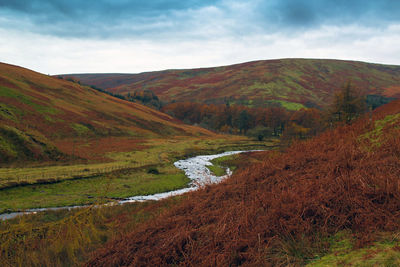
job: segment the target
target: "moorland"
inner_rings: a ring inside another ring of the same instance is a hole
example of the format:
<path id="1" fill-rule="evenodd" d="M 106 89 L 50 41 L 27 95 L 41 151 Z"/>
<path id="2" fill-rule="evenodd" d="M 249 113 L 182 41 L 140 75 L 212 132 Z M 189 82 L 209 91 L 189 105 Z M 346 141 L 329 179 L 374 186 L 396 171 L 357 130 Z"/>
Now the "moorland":
<path id="1" fill-rule="evenodd" d="M 0 214 L 39 208 L 86 205 L 81 208 L 37 212 L 0 221 L 0 263 L 6 266 L 98 266 L 201 265 L 206 266 L 312 265 L 319 266 L 349 264 L 398 264 L 400 260 L 399 216 L 400 138 L 400 67 L 351 61 L 294 59 L 259 61 L 223 67 L 187 70 L 171 70 L 138 74 L 77 74 L 48 76 L 21 67 L 0 63 Z M 203 154 L 213 154 L 233 150 L 266 150 L 214 159 L 209 169 L 217 176 L 224 175 L 226 166 L 235 171 L 233 175 L 220 184 L 203 186 L 197 191 L 159 201 L 140 202 L 116 205 L 118 201 L 131 196 L 155 194 L 187 187 L 190 181 L 173 163 L 177 160 Z"/>

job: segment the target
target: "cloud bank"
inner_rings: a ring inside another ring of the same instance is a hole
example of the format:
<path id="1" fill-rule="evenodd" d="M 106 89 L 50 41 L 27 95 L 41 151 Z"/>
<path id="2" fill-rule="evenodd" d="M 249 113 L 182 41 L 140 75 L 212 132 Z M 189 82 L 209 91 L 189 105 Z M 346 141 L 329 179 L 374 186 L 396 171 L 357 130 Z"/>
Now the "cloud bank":
<path id="1" fill-rule="evenodd" d="M 390 0 L 334 0 L 251 0 L 247 1 L 227 0 L 167 0 L 99 0 L 95 1 L 61 0 L 0 0 L 0 60 L 14 64 L 19 64 L 45 73 L 88 72 L 137 72 L 173 68 L 197 67 L 230 64 L 250 60 L 289 57 L 336 58 L 400 64 L 399 41 L 400 1 Z"/>

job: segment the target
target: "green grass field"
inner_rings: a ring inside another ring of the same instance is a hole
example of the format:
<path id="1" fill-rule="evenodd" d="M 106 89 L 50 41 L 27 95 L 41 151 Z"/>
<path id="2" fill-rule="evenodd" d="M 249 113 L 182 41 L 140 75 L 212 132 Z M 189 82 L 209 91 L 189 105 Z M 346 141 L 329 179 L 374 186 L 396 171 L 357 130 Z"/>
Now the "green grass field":
<path id="1" fill-rule="evenodd" d="M 123 172 L 101 175 L 93 177 L 73 180 L 65 180 L 57 183 L 22 186 L 7 189 L 0 191 L 0 212 L 20 210 L 31 208 L 52 207 L 101 203 L 115 199 L 126 198 L 132 196 L 153 194 L 178 189 L 184 187 L 190 180 L 186 177 L 182 171 L 170 166 L 164 166 L 159 168 L 160 174 L 148 174 L 146 168 L 139 170 L 129 172 L 125 174 Z"/>
<path id="2" fill-rule="evenodd" d="M 142 150 L 127 152 L 112 153 L 107 155 L 113 162 L 83 165 L 82 164 L 67 166 L 51 166 L 32 168 L 6 168 L 0 169 L 0 213 L 23 210 L 33 208 L 52 207 L 100 203 L 137 195 L 145 195 L 174 190 L 185 187 L 190 180 L 179 170 L 172 165 L 177 160 L 195 155 L 217 153 L 230 150 L 238 150 L 262 148 L 266 149 L 277 144 L 275 140 L 261 142 L 253 141 L 243 137 L 228 137 L 212 139 L 179 138 L 170 140 L 160 139 L 151 140 L 146 143 L 147 148 Z M 160 174 L 148 173 L 150 168 L 156 168 Z"/>

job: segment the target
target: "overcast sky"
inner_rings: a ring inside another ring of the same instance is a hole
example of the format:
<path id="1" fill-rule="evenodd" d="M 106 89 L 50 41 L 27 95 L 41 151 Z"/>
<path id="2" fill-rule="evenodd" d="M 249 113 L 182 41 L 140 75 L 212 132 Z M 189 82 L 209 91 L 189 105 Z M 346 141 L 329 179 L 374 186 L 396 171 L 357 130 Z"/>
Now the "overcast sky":
<path id="1" fill-rule="evenodd" d="M 222 0 L 6 0 L 0 0 L 0 61 L 25 67 L 47 74 L 112 72 L 133 73 L 166 69 L 217 66 L 244 62 L 253 60 L 283 58 L 334 58 L 400 65 L 400 0 L 394 0 Z"/>

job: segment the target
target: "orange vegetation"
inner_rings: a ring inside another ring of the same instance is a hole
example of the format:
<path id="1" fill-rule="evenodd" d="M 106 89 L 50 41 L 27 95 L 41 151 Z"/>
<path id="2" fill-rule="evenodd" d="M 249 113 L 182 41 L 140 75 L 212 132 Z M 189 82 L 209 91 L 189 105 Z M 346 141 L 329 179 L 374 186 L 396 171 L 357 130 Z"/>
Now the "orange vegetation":
<path id="1" fill-rule="evenodd" d="M 399 98 L 400 96 L 400 86 L 391 86 L 389 87 L 385 90 L 384 95 L 388 97 L 394 97 Z"/>
<path id="2" fill-rule="evenodd" d="M 297 241 L 301 248 L 319 245 L 324 247 L 323 238 L 344 229 L 349 229 L 360 239 L 360 246 L 375 230 L 399 230 L 400 214 L 400 120 L 398 116 L 383 125 L 387 115 L 400 113 L 400 101 L 396 101 L 378 109 L 372 117 L 363 119 L 349 126 L 341 126 L 310 140 L 295 144 L 284 153 L 266 152 L 257 155 L 263 162 L 243 169 L 221 184 L 207 187 L 200 191 L 189 193 L 178 206 L 149 222 L 138 227 L 125 237 L 115 240 L 96 252 L 87 264 L 89 266 L 152 266 L 169 265 L 192 266 L 234 266 L 241 265 L 260 266 L 282 264 L 282 252 Z M 378 145 L 373 139 L 380 135 Z M 381 130 L 375 127 L 381 125 Z"/>

